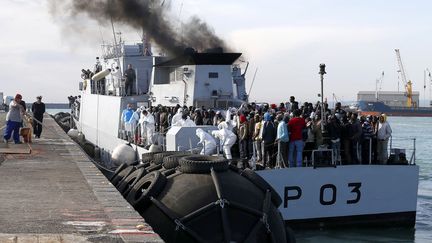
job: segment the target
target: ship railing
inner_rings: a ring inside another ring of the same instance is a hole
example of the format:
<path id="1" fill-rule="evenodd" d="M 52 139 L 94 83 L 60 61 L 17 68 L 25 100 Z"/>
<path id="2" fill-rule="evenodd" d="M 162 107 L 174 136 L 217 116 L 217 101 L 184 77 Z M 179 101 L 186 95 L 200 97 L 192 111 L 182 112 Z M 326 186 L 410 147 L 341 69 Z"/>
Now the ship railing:
<path id="1" fill-rule="evenodd" d="M 390 137 L 388 148 L 387 164 L 401 164 L 416 165 L 416 138 L 410 138 Z M 338 165 L 342 165 L 342 160 L 338 158 L 340 158 L 344 151 L 342 147 L 339 154 L 335 154 L 333 150 L 329 146 L 325 145 L 321 145 L 318 149 L 304 150 L 303 149 L 303 153 L 310 153 L 310 160 L 306 160 L 304 164 L 307 168 L 308 166 L 319 167 L 335 167 Z M 366 160 L 368 164 L 378 163 L 377 161 L 373 161 L 374 154 L 374 150 L 373 143 L 373 138 L 368 138 L 368 151 Z M 362 154 L 362 150 L 365 149 L 358 146 L 356 152 L 359 159 L 363 162 Z M 407 159 L 409 154 L 409 160 Z"/>
<path id="2" fill-rule="evenodd" d="M 397 163 L 398 162 L 403 162 L 399 160 L 404 159 L 404 156 L 408 156 L 408 153 L 411 152 L 408 162 L 409 165 L 415 165 L 416 163 L 416 138 L 408 137 L 395 137 L 391 136 L 389 142 L 389 160 L 395 159 Z M 406 160 L 408 157 L 405 158 Z"/>

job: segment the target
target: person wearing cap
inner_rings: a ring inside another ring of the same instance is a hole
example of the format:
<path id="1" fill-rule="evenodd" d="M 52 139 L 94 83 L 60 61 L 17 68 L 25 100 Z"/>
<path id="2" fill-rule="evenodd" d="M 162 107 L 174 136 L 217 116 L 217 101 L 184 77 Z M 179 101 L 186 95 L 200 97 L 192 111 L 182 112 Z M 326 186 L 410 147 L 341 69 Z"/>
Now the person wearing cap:
<path id="1" fill-rule="evenodd" d="M 17 145 L 22 143 L 19 138 L 19 130 L 22 124 L 22 116 L 25 112 L 25 108 L 20 104 L 22 100 L 22 96 L 20 94 L 16 94 L 15 98 L 10 102 L 9 107 L 9 111 L 6 116 L 6 126 L 4 134 L 4 142 L 7 143 L 13 134 L 13 137 L 14 141 Z"/>
<path id="2" fill-rule="evenodd" d="M 392 132 L 392 130 L 388 122 L 387 121 L 387 117 L 385 114 L 381 114 L 380 118 L 379 116 L 379 121 L 377 133 L 377 146 L 378 162 L 381 164 L 386 164 L 388 157 L 388 150 L 387 152 L 388 145 L 388 141 L 391 136 Z"/>
<path id="3" fill-rule="evenodd" d="M 274 149 L 274 145 L 276 138 L 277 129 L 269 112 L 264 113 L 264 122 L 262 126 L 262 138 L 263 160 L 263 166 L 266 167 L 274 168 L 275 164 L 274 157 L 275 152 Z"/>
<path id="4" fill-rule="evenodd" d="M 31 110 L 33 114 L 33 132 L 36 138 L 40 138 L 40 136 L 42 132 L 42 128 L 43 116 L 46 110 L 45 108 L 45 104 L 40 100 L 42 100 L 42 96 L 37 96 L 36 98 L 36 102 L 33 103 L 32 106 Z"/>

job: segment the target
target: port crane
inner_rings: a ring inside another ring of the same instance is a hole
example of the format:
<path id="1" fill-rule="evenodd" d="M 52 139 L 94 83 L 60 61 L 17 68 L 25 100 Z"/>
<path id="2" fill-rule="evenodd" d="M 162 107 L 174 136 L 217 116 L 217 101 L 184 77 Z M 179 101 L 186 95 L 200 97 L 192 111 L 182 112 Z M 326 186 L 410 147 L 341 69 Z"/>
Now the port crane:
<path id="1" fill-rule="evenodd" d="M 425 100 L 426 98 L 426 79 L 428 79 L 429 83 L 429 100 L 431 108 L 432 106 L 432 74 L 428 68 L 427 67 L 424 73 L 424 86 Z"/>
<path id="2" fill-rule="evenodd" d="M 378 102 L 379 98 L 379 92 L 380 92 L 382 88 L 382 84 L 384 77 L 384 71 L 382 71 L 381 76 L 377 79 L 376 80 L 376 99 Z"/>
<path id="3" fill-rule="evenodd" d="M 412 98 L 412 84 L 411 80 L 407 80 L 407 76 L 402 62 L 399 49 L 395 49 L 397 59 L 399 67 L 398 73 L 399 72 L 400 72 L 401 78 L 404 84 L 405 88 L 405 94 L 407 98 L 407 104 L 406 102 L 407 107 L 411 107 L 415 106 L 415 105 Z"/>

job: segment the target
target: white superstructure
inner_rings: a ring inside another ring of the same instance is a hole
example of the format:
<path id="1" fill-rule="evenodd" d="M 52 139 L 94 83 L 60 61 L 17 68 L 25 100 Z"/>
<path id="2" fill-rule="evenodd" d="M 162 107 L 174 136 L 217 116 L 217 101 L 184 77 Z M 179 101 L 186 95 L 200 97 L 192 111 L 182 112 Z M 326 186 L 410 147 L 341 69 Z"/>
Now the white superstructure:
<path id="1" fill-rule="evenodd" d="M 80 84 L 80 97 L 76 100 L 72 112 L 77 129 L 84 134 L 87 141 L 100 148 L 101 154 L 104 160 L 109 160 L 110 155 L 115 147 L 120 144 L 125 143 L 125 127 L 121 117 L 122 112 L 128 104 L 132 104 L 133 109 L 160 105 L 172 107 L 177 105 L 184 106 L 205 106 L 211 108 L 225 108 L 233 106 L 238 106 L 247 99 L 244 76 L 239 65 L 234 62 L 242 55 L 238 53 L 224 53 L 219 49 L 210 53 L 198 53 L 189 47 L 183 55 L 173 58 L 152 55 L 150 45 L 140 43 L 126 46 L 121 40 L 118 45 L 103 45 L 103 54 L 101 58 L 97 58 L 94 67 L 82 70 L 82 76 L 83 80 Z M 137 78 L 132 85 L 132 95 L 125 96 L 125 85 L 124 72 L 131 64 Z M 136 146 L 139 155 L 145 151 L 142 147 Z"/>

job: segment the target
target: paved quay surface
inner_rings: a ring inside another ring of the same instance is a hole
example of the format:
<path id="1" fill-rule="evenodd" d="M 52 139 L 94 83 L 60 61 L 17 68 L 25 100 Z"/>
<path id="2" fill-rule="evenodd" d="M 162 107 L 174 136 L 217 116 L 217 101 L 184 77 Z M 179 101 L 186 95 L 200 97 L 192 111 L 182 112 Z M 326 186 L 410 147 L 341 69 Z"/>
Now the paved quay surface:
<path id="1" fill-rule="evenodd" d="M 19 243 L 24 242 L 60 242 L 64 243 L 99 242 L 163 242 L 144 221 L 142 217 L 128 204 L 114 187 L 92 163 L 88 157 L 75 142 L 70 139 L 51 117 L 46 115 L 44 121 L 44 129 L 40 139 L 33 139 L 31 154 L 0 154 L 0 243 L 7 242 Z M 0 113 L 0 128 L 4 126 L 5 113 Z M 2 142 L 4 129 L 0 130 L 1 138 L 0 147 L 7 146 Z M 144 225 L 143 229 L 138 230 L 137 225 Z"/>

